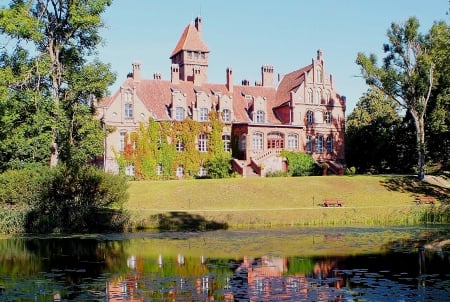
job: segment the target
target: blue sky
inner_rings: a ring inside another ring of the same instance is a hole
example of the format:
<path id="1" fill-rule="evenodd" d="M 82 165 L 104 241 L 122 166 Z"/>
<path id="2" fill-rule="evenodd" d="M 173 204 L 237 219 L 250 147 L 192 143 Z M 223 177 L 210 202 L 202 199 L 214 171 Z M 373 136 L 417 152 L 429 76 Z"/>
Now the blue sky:
<path id="1" fill-rule="evenodd" d="M 313 1 L 299 0 L 246 0 L 189 0 L 152 1 L 148 0 L 115 0 L 103 16 L 107 28 L 101 32 L 106 44 L 98 50 L 101 61 L 112 64 L 112 70 L 117 73 L 117 81 L 109 90 L 113 94 L 125 79 L 133 61 L 141 61 L 143 78 L 152 78 L 155 72 L 160 72 L 163 79 L 170 79 L 170 61 L 169 57 L 184 29 L 197 16 L 201 15 L 203 23 L 203 38 L 210 50 L 209 69 L 209 83 L 225 83 L 226 68 L 232 67 L 234 82 L 239 84 L 244 78 L 253 83 L 261 78 L 261 65 L 273 65 L 275 74 L 285 74 L 310 64 L 319 49 L 323 51 L 327 73 L 332 74 L 337 92 L 347 97 L 347 114 L 352 112 L 357 101 L 367 89 L 355 60 L 358 52 L 375 53 L 380 61 L 384 57 L 382 47 L 387 41 L 386 33 L 392 22 L 402 23 L 412 16 L 416 16 L 421 24 L 420 32 L 428 32 L 434 21 L 443 20 L 448 22 L 450 18 L 446 13 L 449 7 L 449 0 L 317 0 Z"/>

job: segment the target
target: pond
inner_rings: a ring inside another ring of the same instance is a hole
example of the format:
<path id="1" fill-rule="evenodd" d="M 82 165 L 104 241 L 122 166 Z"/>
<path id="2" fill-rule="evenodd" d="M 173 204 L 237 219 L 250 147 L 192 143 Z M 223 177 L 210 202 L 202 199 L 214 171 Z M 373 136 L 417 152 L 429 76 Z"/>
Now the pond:
<path id="1" fill-rule="evenodd" d="M 450 301 L 450 254 L 432 242 L 449 238 L 450 228 L 446 226 L 428 227 L 406 227 L 372 228 L 355 227 L 339 228 L 301 228 L 215 231 L 202 233 L 176 232 L 165 233 L 155 232 L 97 235 L 23 237 L 0 240 L 0 301 L 7 301 Z"/>

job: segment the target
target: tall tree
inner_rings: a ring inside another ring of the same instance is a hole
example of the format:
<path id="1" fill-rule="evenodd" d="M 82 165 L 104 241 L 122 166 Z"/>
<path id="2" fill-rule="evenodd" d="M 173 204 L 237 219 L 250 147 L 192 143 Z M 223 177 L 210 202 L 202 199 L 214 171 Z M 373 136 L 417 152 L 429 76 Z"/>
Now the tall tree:
<path id="1" fill-rule="evenodd" d="M 384 172 L 391 171 L 398 168 L 398 160 L 393 158 L 396 153 L 397 145 L 395 142 L 396 131 L 400 128 L 401 118 L 398 112 L 398 106 L 395 101 L 384 95 L 379 89 L 369 89 L 360 99 L 356 105 L 354 110 L 348 116 L 346 122 L 346 161 L 349 166 L 355 166 L 360 173 L 371 172 Z"/>
<path id="2" fill-rule="evenodd" d="M 425 36 L 419 32 L 419 22 L 417 18 L 411 17 L 402 25 L 392 23 L 390 28 L 387 32 L 389 43 L 384 45 L 384 50 L 387 55 L 384 59 L 382 67 L 378 67 L 376 57 L 373 53 L 369 57 L 362 53 L 358 53 L 356 63 L 361 66 L 362 74 L 368 84 L 376 87 L 384 93 L 396 101 L 399 105 L 410 113 L 413 119 L 416 129 L 418 168 L 418 179 L 423 180 L 424 176 L 425 154 L 425 114 L 428 102 L 430 98 L 433 85 L 433 74 L 435 67 L 431 59 L 430 50 L 430 43 L 431 35 Z"/>
<path id="3" fill-rule="evenodd" d="M 50 118 L 51 124 L 51 144 L 50 165 L 55 166 L 60 156 L 66 160 L 85 160 L 99 152 L 99 148 L 96 144 L 101 145 L 101 131 L 100 122 L 94 120 L 92 101 L 105 95 L 107 87 L 114 81 L 114 76 L 109 70 L 109 66 L 96 61 L 92 62 L 88 61 L 95 52 L 96 48 L 101 42 L 99 31 L 103 26 L 101 15 L 113 0 L 13 0 L 9 6 L 0 10 L 0 32 L 5 39 L 4 53 L 19 48 L 28 49 L 35 66 L 47 69 L 37 75 L 33 69 L 27 71 L 36 77 L 35 89 L 42 98 L 52 100 L 52 106 Z M 10 83 L 5 90 L 11 89 L 14 83 Z M 31 88 L 22 86 L 21 91 Z"/>

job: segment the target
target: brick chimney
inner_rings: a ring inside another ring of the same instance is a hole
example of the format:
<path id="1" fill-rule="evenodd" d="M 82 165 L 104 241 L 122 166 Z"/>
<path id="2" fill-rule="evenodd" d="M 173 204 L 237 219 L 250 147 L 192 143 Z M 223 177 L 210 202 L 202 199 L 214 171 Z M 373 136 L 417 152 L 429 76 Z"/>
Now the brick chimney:
<path id="1" fill-rule="evenodd" d="M 192 71 L 193 77 L 193 81 L 194 85 L 199 86 L 203 84 L 202 79 L 202 75 L 200 66 L 194 66 L 193 69 L 193 73 Z"/>
<path id="2" fill-rule="evenodd" d="M 141 79 L 141 63 L 137 62 L 133 62 L 132 64 L 133 72 L 133 79 L 136 81 L 140 81 Z"/>
<path id="3" fill-rule="evenodd" d="M 226 86 L 229 92 L 232 93 L 233 93 L 233 79 L 232 70 L 231 68 L 227 68 L 226 71 Z"/>
<path id="4" fill-rule="evenodd" d="M 264 65 L 261 67 L 262 79 L 262 86 L 267 87 L 274 87 L 274 66 Z"/>
<path id="5" fill-rule="evenodd" d="M 174 84 L 178 84 L 180 79 L 179 70 L 179 65 L 177 64 L 172 64 L 171 67 L 171 82 Z"/>

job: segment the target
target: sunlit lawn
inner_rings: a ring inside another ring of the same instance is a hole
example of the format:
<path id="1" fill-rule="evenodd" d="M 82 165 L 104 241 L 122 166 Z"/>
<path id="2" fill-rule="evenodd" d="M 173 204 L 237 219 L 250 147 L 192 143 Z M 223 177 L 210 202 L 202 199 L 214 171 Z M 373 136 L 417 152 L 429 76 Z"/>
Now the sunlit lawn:
<path id="1" fill-rule="evenodd" d="M 318 176 L 314 177 L 245 178 L 235 178 L 215 180 L 208 179 L 200 180 L 146 181 L 130 182 L 129 191 L 130 198 L 125 207 L 132 213 L 134 221 L 147 226 L 156 223 L 149 218 L 155 214 L 171 212 L 184 212 L 194 215 L 201 215 L 204 219 L 225 223 L 232 227 L 290 225 L 403 224 L 409 224 L 418 220 L 429 206 L 418 206 L 415 202 L 415 195 L 429 193 L 433 186 L 418 183 L 412 178 L 403 177 L 361 176 Z M 340 197 L 345 205 L 341 208 L 325 208 L 320 205 L 325 197 Z"/>

